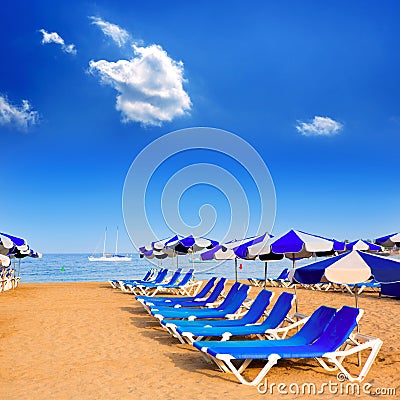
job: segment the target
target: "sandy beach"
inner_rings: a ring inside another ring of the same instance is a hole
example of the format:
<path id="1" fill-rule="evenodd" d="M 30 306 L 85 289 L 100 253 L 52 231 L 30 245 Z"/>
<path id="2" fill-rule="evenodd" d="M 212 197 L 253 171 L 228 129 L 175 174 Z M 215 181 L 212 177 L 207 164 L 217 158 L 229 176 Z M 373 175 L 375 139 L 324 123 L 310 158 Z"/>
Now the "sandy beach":
<path id="1" fill-rule="evenodd" d="M 132 296 L 113 289 L 107 283 L 74 283 L 22 284 L 19 288 L 0 294 L 0 327 L 1 353 L 0 386 L 3 399 L 183 399 L 248 399 L 272 397 L 297 398 L 302 396 L 290 395 L 263 395 L 258 393 L 257 388 L 240 385 L 234 377 L 220 372 L 205 362 L 198 352 L 186 345 L 180 344 L 166 333 L 141 307 Z M 387 298 L 378 299 L 376 293 L 361 295 L 360 306 L 366 311 L 361 323 L 361 332 L 380 337 L 384 344 L 365 382 L 371 383 L 372 388 L 396 388 L 399 394 L 400 356 L 399 330 L 397 320 L 400 309 L 400 301 Z M 330 381 L 337 382 L 335 372 L 325 372 L 314 360 L 304 361 L 280 361 L 267 375 L 268 383 L 300 384 L 307 382 L 319 384 Z M 345 304 L 353 306 L 354 300 L 349 294 L 317 292 L 299 289 L 299 312 L 309 314 L 321 304 L 339 307 Z M 323 394 L 311 397 L 327 399 L 337 397 L 327 391 Z M 258 289 L 252 288 L 251 297 L 255 296 Z M 277 295 L 284 289 L 272 289 Z M 351 368 L 356 369 L 354 356 Z M 360 398 L 370 397 L 364 393 Z"/>

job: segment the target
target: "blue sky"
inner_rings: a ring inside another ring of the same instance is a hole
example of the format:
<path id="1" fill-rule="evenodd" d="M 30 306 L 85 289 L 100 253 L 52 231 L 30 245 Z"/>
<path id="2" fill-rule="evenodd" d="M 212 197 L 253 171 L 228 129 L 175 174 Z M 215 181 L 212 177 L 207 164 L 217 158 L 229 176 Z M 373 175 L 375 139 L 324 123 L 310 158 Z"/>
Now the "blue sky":
<path id="1" fill-rule="evenodd" d="M 92 252 L 108 226 L 111 235 L 120 227 L 122 250 L 133 251 L 125 231 L 121 207 L 122 188 L 128 169 L 139 152 L 156 139 L 172 131 L 195 126 L 215 127 L 235 133 L 254 147 L 268 166 L 275 185 L 277 204 L 276 220 L 273 232 L 278 234 L 292 227 L 313 233 L 344 239 L 372 238 L 399 231 L 398 205 L 400 196 L 397 173 L 400 150 L 400 27 L 398 23 L 400 5 L 397 1 L 273 2 L 200 2 L 72 1 L 55 5 L 49 1 L 17 1 L 3 6 L 0 21 L 2 63 L 0 67 L 0 134 L 2 146 L 3 185 L 1 230 L 26 237 L 33 247 L 44 252 Z M 198 220 L 198 208 L 205 202 L 214 203 L 220 226 L 213 234 L 222 233 L 229 214 L 229 202 L 217 189 L 199 185 L 185 193 L 179 210 L 189 224 Z M 257 193 L 237 166 L 221 158 L 216 161 L 240 179 L 248 192 L 249 204 L 255 203 L 253 217 L 257 219 Z M 201 161 L 202 155 L 184 154 L 161 173 L 160 184 L 179 166 Z M 155 225 L 159 214 L 159 200 L 150 197 L 149 212 Z M 215 159 L 209 153 L 202 160 Z"/>

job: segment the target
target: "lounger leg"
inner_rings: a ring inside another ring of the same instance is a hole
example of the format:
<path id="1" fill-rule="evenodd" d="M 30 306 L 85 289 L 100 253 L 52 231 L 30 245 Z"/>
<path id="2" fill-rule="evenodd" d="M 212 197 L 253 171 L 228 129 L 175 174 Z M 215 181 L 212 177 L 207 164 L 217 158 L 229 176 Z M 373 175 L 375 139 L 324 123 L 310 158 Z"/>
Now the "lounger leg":
<path id="1" fill-rule="evenodd" d="M 356 346 L 348 350 L 341 351 L 330 353 L 324 355 L 328 360 L 330 362 L 334 363 L 337 368 L 343 373 L 344 373 L 350 382 L 358 381 L 359 382 L 363 381 L 370 369 L 381 347 L 383 342 L 379 339 L 375 339 Z M 370 353 L 359 375 L 357 376 L 352 376 L 348 370 L 342 365 L 343 358 L 349 355 L 353 354 L 358 353 L 366 349 L 371 349 Z M 326 363 L 321 359 L 317 361 L 325 368 Z"/>
<path id="2" fill-rule="evenodd" d="M 277 362 L 280 357 L 276 354 L 273 354 L 268 357 L 268 361 L 261 371 L 259 373 L 254 380 L 250 381 L 246 380 L 241 374 L 238 370 L 244 370 L 243 365 L 250 360 L 245 360 L 245 363 L 238 369 L 233 365 L 231 356 L 227 355 L 217 355 L 216 359 L 223 361 L 227 367 L 235 376 L 241 383 L 247 385 L 252 386 L 256 386 L 260 383 L 264 377 L 269 371 Z"/>

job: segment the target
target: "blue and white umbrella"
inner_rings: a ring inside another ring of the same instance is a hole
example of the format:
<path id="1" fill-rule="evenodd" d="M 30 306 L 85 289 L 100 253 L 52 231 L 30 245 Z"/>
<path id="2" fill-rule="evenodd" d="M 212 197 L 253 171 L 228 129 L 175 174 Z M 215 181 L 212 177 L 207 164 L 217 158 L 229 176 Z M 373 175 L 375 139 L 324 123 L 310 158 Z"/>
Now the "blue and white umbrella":
<path id="1" fill-rule="evenodd" d="M 382 250 L 381 246 L 374 244 L 364 240 L 358 240 L 346 244 L 346 251 L 358 250 L 362 251 L 371 252 L 378 252 L 382 251 Z"/>
<path id="2" fill-rule="evenodd" d="M 299 259 L 308 258 L 314 255 L 319 256 L 324 256 L 330 254 L 334 254 L 335 251 L 341 251 L 345 249 L 345 244 L 341 242 L 323 237 L 292 229 L 282 235 L 273 238 L 265 243 L 263 247 L 260 248 L 255 246 L 249 249 L 250 256 L 259 257 L 260 260 L 267 259 L 271 253 L 277 254 L 281 254 L 290 259 L 295 263 L 295 260 Z"/>
<path id="3" fill-rule="evenodd" d="M 263 241 L 268 233 L 265 234 L 257 236 L 246 238 L 239 240 L 235 240 L 222 244 L 218 245 L 211 249 L 201 254 L 201 259 L 205 261 L 214 259 L 215 260 L 235 260 L 235 278 L 237 282 L 238 277 L 237 264 L 238 254 L 243 254 L 246 252 L 246 246 L 258 243 Z"/>
<path id="4" fill-rule="evenodd" d="M 394 234 L 393 234 L 381 237 L 376 239 L 375 242 L 379 245 L 386 247 L 391 247 L 396 246 L 400 247 L 400 233 L 396 233 Z"/>
<path id="5" fill-rule="evenodd" d="M 21 258 L 28 257 L 26 256 L 32 257 L 41 258 L 41 254 L 31 249 L 30 248 L 25 239 L 21 238 L 8 234 L 0 232 L 0 254 L 6 255 L 10 257 Z"/>
<path id="6" fill-rule="evenodd" d="M 150 259 L 156 258 L 157 259 L 164 259 L 168 257 L 168 254 L 164 253 L 166 252 L 150 249 L 152 250 L 146 250 L 140 253 L 140 257 L 142 258 L 144 257 Z"/>
<path id="7" fill-rule="evenodd" d="M 294 269 L 296 260 L 310 257 L 314 255 L 317 256 L 322 256 L 334 254 L 337 251 L 345 249 L 345 244 L 341 242 L 332 239 L 328 239 L 323 237 L 292 229 L 282 235 L 273 238 L 264 245 L 261 249 L 257 248 L 252 248 L 250 251 L 250 255 L 256 256 L 263 261 L 267 261 L 274 257 L 274 255 L 283 255 L 287 258 L 291 259 L 293 263 L 293 267 Z M 296 297 L 296 312 L 298 311 L 297 290 L 294 284 L 294 289 Z"/>
<path id="8" fill-rule="evenodd" d="M 236 255 L 241 258 L 248 260 L 255 260 L 258 256 L 261 250 L 267 247 L 271 242 L 273 238 L 270 234 L 266 233 L 261 240 L 255 240 L 251 242 L 246 243 L 240 246 L 234 250 Z M 264 255 L 263 262 L 264 260 L 264 288 L 268 287 L 267 286 L 268 261 L 278 261 L 283 259 L 284 255 L 282 254 L 276 254 L 270 252 L 268 255 Z"/>
<path id="9" fill-rule="evenodd" d="M 299 267 L 291 272 L 291 276 L 297 282 L 305 284 L 316 284 L 321 282 L 324 278 L 328 281 L 340 284 L 358 284 L 367 280 L 372 277 L 378 282 L 383 283 L 391 283 L 400 282 L 400 262 L 396 260 L 376 255 L 366 253 L 358 250 L 356 250 L 334 257 Z M 355 290 L 356 300 L 356 305 L 358 308 L 357 290 Z"/>
<path id="10" fill-rule="evenodd" d="M 164 246 L 168 249 L 171 249 L 179 254 L 183 254 L 194 253 L 201 250 L 206 249 L 211 249 L 219 244 L 219 242 L 207 238 L 201 237 L 194 237 L 193 235 L 189 235 L 189 236 L 175 240 L 176 241 L 169 242 Z"/>

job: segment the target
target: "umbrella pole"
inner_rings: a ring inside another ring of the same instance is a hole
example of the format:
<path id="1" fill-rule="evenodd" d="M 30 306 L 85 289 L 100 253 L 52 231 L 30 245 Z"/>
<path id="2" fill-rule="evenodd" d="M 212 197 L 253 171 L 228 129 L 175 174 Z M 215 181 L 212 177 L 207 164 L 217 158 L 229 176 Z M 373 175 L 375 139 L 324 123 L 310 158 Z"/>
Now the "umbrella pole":
<path id="1" fill-rule="evenodd" d="M 356 283 L 354 286 L 355 302 L 356 309 L 357 308 L 359 308 L 358 293 L 358 286 Z M 357 353 L 358 357 L 358 366 L 361 366 L 361 356 L 360 352 Z M 361 332 L 360 331 L 360 327 L 358 322 L 357 324 L 357 333 Z"/>
<path id="2" fill-rule="evenodd" d="M 237 262 L 237 257 L 235 257 L 235 280 L 237 283 L 238 279 L 238 275 Z"/>
<path id="3" fill-rule="evenodd" d="M 294 287 L 295 303 L 295 312 L 298 313 L 298 303 L 297 290 L 296 283 L 294 283 Z M 293 258 L 292 261 L 293 265 L 293 269 L 295 269 L 295 258 Z M 294 254 L 291 255 L 294 257 Z"/>
<path id="4" fill-rule="evenodd" d="M 264 289 L 268 288 L 267 287 L 267 274 L 268 264 L 266 261 L 264 264 Z"/>

